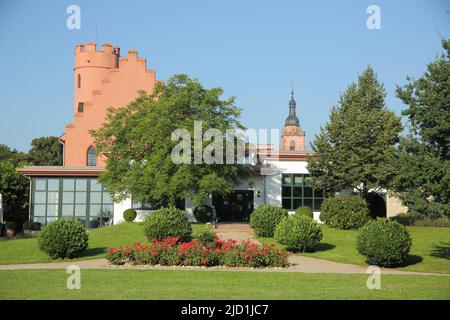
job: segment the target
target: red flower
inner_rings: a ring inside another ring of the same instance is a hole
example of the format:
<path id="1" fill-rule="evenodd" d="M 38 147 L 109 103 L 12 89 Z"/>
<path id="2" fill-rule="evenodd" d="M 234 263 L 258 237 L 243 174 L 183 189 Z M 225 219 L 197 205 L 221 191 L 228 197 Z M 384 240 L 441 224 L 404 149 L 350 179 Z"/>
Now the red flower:
<path id="1" fill-rule="evenodd" d="M 277 245 L 275 243 L 271 243 L 270 246 L 271 247 L 275 247 Z"/>
<path id="2" fill-rule="evenodd" d="M 202 261 L 201 261 L 204 266 L 207 262 L 206 258 L 202 257 Z"/>

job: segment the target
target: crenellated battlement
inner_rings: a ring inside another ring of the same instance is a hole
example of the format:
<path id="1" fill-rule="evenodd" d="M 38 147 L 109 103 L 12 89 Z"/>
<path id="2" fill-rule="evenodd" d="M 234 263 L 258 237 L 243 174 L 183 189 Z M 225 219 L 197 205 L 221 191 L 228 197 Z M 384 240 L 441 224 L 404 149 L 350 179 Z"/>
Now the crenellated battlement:
<path id="1" fill-rule="evenodd" d="M 75 64 L 74 69 L 77 69 L 86 67 L 93 68 L 91 67 L 104 68 L 118 68 L 120 55 L 120 48 L 112 45 L 108 43 L 103 44 L 101 50 L 97 50 L 97 46 L 95 42 L 91 42 L 84 44 L 78 44 L 75 49 Z"/>

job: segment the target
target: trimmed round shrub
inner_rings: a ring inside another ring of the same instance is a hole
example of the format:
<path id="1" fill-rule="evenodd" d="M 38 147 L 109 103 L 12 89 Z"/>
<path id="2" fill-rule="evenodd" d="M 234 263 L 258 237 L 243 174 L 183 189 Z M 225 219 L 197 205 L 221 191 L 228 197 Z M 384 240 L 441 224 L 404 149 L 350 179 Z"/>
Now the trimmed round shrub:
<path id="1" fill-rule="evenodd" d="M 123 217 L 126 222 L 133 222 L 136 218 L 137 216 L 137 212 L 133 209 L 126 209 L 123 213 Z"/>
<path id="2" fill-rule="evenodd" d="M 369 210 L 365 201 L 357 196 L 337 196 L 332 198 L 327 198 L 323 203 L 321 209 L 320 220 L 331 227 L 344 230 L 357 229 L 361 227 L 369 221 Z"/>
<path id="3" fill-rule="evenodd" d="M 365 256 L 367 263 L 382 266 L 392 266 L 400 264 L 404 261 L 408 254 L 411 247 L 412 242 L 406 227 L 393 220 L 384 218 L 378 218 L 375 220 L 370 221 L 360 229 L 357 242 L 357 248 L 358 252 Z"/>
<path id="4" fill-rule="evenodd" d="M 174 207 L 167 208 L 163 208 L 155 211 L 146 217 L 143 224 L 144 226 L 144 232 L 149 240 L 155 239 L 162 241 L 169 237 L 177 237 L 181 241 L 189 241 L 192 234 L 192 229 L 185 212 Z"/>
<path id="5" fill-rule="evenodd" d="M 298 207 L 295 212 L 296 215 L 306 216 L 312 218 L 313 218 L 313 211 L 310 207 L 306 206 L 300 206 L 302 207 Z"/>
<path id="6" fill-rule="evenodd" d="M 198 223 L 204 223 L 211 222 L 213 217 L 213 211 L 212 207 L 204 205 L 200 206 L 198 206 L 194 209 L 193 214 L 195 218 Z"/>
<path id="7" fill-rule="evenodd" d="M 317 222 L 308 217 L 300 215 L 292 215 L 287 218 L 283 219 L 277 226 L 275 230 L 274 236 L 277 241 L 282 244 L 285 245 L 288 250 L 293 251 L 308 252 L 313 250 L 320 242 L 322 238 L 322 232 Z"/>
<path id="8" fill-rule="evenodd" d="M 53 259 L 64 258 L 71 258 L 78 257 L 82 251 L 88 247 L 88 235 L 85 227 L 80 222 L 73 220 L 58 219 L 44 227 L 39 238 L 38 243 L 39 248 Z"/>
<path id="9" fill-rule="evenodd" d="M 278 223 L 284 218 L 288 216 L 288 211 L 278 206 L 270 205 L 260 205 L 250 216 L 250 226 L 254 231 L 257 236 L 264 237 L 273 237 L 275 228 Z"/>

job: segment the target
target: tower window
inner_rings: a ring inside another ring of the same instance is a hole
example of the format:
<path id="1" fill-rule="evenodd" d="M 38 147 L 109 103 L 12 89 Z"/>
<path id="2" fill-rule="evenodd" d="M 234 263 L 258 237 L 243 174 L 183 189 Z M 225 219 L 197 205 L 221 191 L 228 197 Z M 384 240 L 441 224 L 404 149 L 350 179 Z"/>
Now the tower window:
<path id="1" fill-rule="evenodd" d="M 77 88 L 81 88 L 81 76 L 79 73 L 77 76 Z"/>
<path id="2" fill-rule="evenodd" d="M 87 166 L 96 166 L 96 151 L 94 147 L 92 146 L 91 145 L 88 149 L 87 154 Z"/>
<path id="3" fill-rule="evenodd" d="M 79 112 L 83 112 L 84 110 L 84 104 L 83 102 L 79 102 L 78 104 L 78 108 L 77 111 Z"/>

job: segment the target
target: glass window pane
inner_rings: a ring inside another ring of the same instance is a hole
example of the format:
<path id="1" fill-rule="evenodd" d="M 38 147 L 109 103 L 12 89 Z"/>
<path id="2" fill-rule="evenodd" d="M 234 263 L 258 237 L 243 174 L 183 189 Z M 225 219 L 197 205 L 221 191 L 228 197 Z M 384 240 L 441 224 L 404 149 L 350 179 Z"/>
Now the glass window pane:
<path id="1" fill-rule="evenodd" d="M 52 205 L 47 205 L 47 216 L 56 217 L 58 216 L 58 205 L 50 204 Z"/>
<path id="2" fill-rule="evenodd" d="M 289 187 L 283 186 L 282 189 L 282 197 L 291 197 L 291 187 Z"/>
<path id="3" fill-rule="evenodd" d="M 80 217 L 85 217 L 86 213 L 86 205 L 75 205 L 75 216 Z"/>
<path id="4" fill-rule="evenodd" d="M 87 180 L 85 179 L 77 179 L 76 182 L 76 190 L 79 191 L 86 191 L 87 189 Z"/>
<path id="5" fill-rule="evenodd" d="M 293 208 L 294 210 L 301 206 L 302 206 L 302 199 L 293 199 Z"/>
<path id="6" fill-rule="evenodd" d="M 75 180 L 73 179 L 63 179 L 63 190 L 66 191 L 74 191 L 75 185 Z"/>
<path id="7" fill-rule="evenodd" d="M 290 210 L 291 208 L 291 199 L 289 199 L 283 198 L 282 201 L 282 206 L 285 210 L 286 209 Z"/>
<path id="8" fill-rule="evenodd" d="M 35 189 L 38 190 L 46 190 L 46 179 L 35 179 Z"/>
<path id="9" fill-rule="evenodd" d="M 46 192 L 40 192 L 36 191 L 34 194 L 34 203 L 46 203 Z"/>
<path id="10" fill-rule="evenodd" d="M 322 198 L 324 195 L 324 194 L 323 190 L 314 189 L 314 197 Z"/>
<path id="11" fill-rule="evenodd" d="M 66 217 L 69 216 L 73 216 L 74 214 L 74 205 L 72 204 L 70 205 L 62 205 L 62 216 Z"/>
<path id="12" fill-rule="evenodd" d="M 302 175 L 295 175 L 294 178 L 294 184 L 299 185 L 301 185 L 303 182 Z"/>
<path id="13" fill-rule="evenodd" d="M 107 216 L 112 217 L 113 215 L 113 205 L 104 205 L 102 209 L 102 216 Z"/>
<path id="14" fill-rule="evenodd" d="M 312 197 L 312 187 L 306 186 L 304 188 L 304 197 Z"/>
<path id="15" fill-rule="evenodd" d="M 101 213 L 101 205 L 90 205 L 90 215 L 91 217 L 95 216 L 99 216 Z"/>
<path id="16" fill-rule="evenodd" d="M 45 216 L 45 210 L 46 206 L 44 205 L 39 205 L 35 204 L 33 210 L 33 216 Z"/>
<path id="17" fill-rule="evenodd" d="M 75 203 L 86 203 L 86 194 L 88 193 L 84 192 L 76 192 L 75 201 Z"/>
<path id="18" fill-rule="evenodd" d="M 38 217 L 34 216 L 33 218 L 33 222 L 38 222 L 42 224 L 43 225 L 45 225 L 46 220 L 45 217 Z"/>
<path id="19" fill-rule="evenodd" d="M 291 175 L 283 175 L 282 178 L 282 184 L 284 184 L 291 185 L 292 183 L 292 179 Z"/>
<path id="20" fill-rule="evenodd" d="M 91 191 L 102 191 L 102 185 L 96 180 L 98 179 L 92 179 L 90 180 L 91 186 L 90 184 Z"/>
<path id="21" fill-rule="evenodd" d="M 48 224 L 58 219 L 55 217 L 47 217 L 46 222 L 47 220 L 47 224 Z"/>
<path id="22" fill-rule="evenodd" d="M 313 203 L 312 199 L 307 199 L 306 197 L 303 201 L 303 205 L 306 206 L 311 207 L 309 208 L 313 208 Z"/>
<path id="23" fill-rule="evenodd" d="M 320 211 L 322 203 L 323 203 L 323 199 L 315 199 L 314 202 L 314 210 L 316 211 Z"/>
<path id="24" fill-rule="evenodd" d="M 302 197 L 302 188 L 300 187 L 293 187 L 293 196 L 296 197 Z"/>
<path id="25" fill-rule="evenodd" d="M 48 179 L 48 190 L 51 191 L 59 191 L 59 179 L 54 179 L 53 177 L 52 179 Z"/>
<path id="26" fill-rule="evenodd" d="M 74 192 L 63 192 L 63 203 L 73 203 L 74 201 Z"/>
<path id="27" fill-rule="evenodd" d="M 109 193 L 105 192 L 103 192 L 103 204 L 112 204 L 113 202 L 111 197 Z"/>
<path id="28" fill-rule="evenodd" d="M 50 192 L 50 190 L 47 194 L 47 203 L 50 204 L 58 204 L 59 196 L 59 192 Z"/>
<path id="29" fill-rule="evenodd" d="M 102 193 L 100 192 L 91 192 L 90 195 L 90 203 L 101 204 L 101 202 L 102 196 L 101 198 Z"/>

